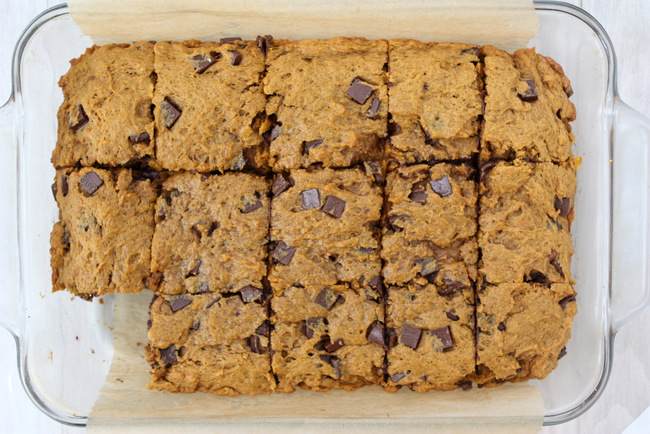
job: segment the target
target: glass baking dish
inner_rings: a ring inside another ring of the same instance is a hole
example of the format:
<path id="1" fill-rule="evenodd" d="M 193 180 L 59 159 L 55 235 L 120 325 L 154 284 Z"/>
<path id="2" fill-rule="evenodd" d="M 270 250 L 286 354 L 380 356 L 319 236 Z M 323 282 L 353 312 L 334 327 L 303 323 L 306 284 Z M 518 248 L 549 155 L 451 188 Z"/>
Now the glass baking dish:
<path id="1" fill-rule="evenodd" d="M 649 304 L 649 215 L 650 121 L 621 102 L 616 89 L 616 60 L 611 42 L 601 25 L 585 11 L 566 3 L 540 2 L 535 4 L 539 18 L 539 35 L 529 44 L 559 62 L 572 82 L 578 117 L 573 126 L 576 137 L 575 151 L 583 160 L 578 176 L 575 219 L 572 229 L 575 247 L 572 267 L 576 284 L 578 308 L 568 352 L 555 371 L 545 380 L 534 382 L 542 393 L 545 409 L 544 424 L 562 423 L 581 415 L 598 399 L 608 380 L 612 364 L 614 336 L 622 325 Z M 13 94 L 0 111 L 0 141 L 3 157 L 0 161 L 0 191 L 5 205 L 0 208 L 0 240 L 4 247 L 0 253 L 1 297 L 0 322 L 16 339 L 19 371 L 26 391 L 36 406 L 58 422 L 83 426 L 109 370 L 113 352 L 113 298 L 107 295 L 91 304 L 64 293 L 51 293 L 49 257 L 49 233 L 58 213 L 49 188 L 55 173 L 49 161 L 56 139 L 56 112 L 63 98 L 56 81 L 69 68 L 69 60 L 80 55 L 92 43 L 73 22 L 65 4 L 46 10 L 29 25 L 18 42 L 13 56 Z"/>

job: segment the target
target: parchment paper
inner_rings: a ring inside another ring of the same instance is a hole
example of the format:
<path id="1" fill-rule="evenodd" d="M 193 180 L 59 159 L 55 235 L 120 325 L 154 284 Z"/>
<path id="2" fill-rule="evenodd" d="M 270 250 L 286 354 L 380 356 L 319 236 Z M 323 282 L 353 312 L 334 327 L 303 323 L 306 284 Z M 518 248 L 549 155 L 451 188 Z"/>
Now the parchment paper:
<path id="1" fill-rule="evenodd" d="M 158 432 L 162 429 L 195 433 L 232 432 L 404 432 L 502 433 L 539 432 L 545 411 L 538 388 L 524 383 L 467 391 L 416 393 L 406 389 L 394 394 L 386 393 L 378 387 L 370 387 L 351 392 L 336 390 L 325 393 L 299 391 L 292 394 L 275 394 L 263 396 L 220 397 L 204 394 L 178 395 L 147 390 L 149 367 L 144 358 L 144 346 L 147 342 L 146 324 L 151 293 L 146 292 L 139 295 L 115 295 L 115 353 L 109 376 L 89 417 L 87 429 L 88 433 L 138 432 Z M 510 50 L 523 47 L 536 35 L 538 26 L 531 0 L 386 0 L 380 1 L 344 0 L 317 2 L 309 0 L 258 1 L 164 0 L 68 0 L 72 18 L 98 44 L 139 40 L 181 40 L 188 39 L 217 40 L 231 35 L 253 40 L 258 34 L 271 34 L 278 38 L 323 38 L 337 36 L 364 36 L 370 38 L 388 38 L 405 37 L 428 41 L 453 41 L 493 45 Z"/>
<path id="2" fill-rule="evenodd" d="M 254 39 L 258 35 L 270 34 L 277 38 L 324 38 L 338 36 L 362 36 L 375 39 L 404 37 L 427 41 L 490 44 L 511 50 L 522 47 L 537 34 L 538 23 L 531 0 L 329 0 L 325 1 L 303 0 L 238 0 L 224 1 L 202 0 L 68 0 L 73 20 L 98 44 L 139 40 L 183 40 L 188 39 L 215 40 L 228 36 L 240 36 L 245 39 Z"/>

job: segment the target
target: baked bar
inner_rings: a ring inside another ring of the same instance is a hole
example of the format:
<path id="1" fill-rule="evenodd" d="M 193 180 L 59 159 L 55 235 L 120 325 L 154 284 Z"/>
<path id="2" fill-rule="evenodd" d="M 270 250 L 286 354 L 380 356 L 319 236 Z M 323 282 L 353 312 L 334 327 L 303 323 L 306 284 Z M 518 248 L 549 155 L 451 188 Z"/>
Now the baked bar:
<path id="1" fill-rule="evenodd" d="M 400 168 L 388 174 L 386 188 L 386 213 L 383 229 L 381 256 L 384 261 L 382 273 L 387 284 L 403 284 L 417 279 L 423 282 L 429 281 L 440 286 L 452 285 L 469 287 L 476 279 L 477 249 L 476 233 L 477 229 L 476 203 L 477 199 L 476 185 L 473 179 L 473 169 L 467 164 L 454 165 L 442 163 L 431 166 L 424 164 Z"/>
<path id="2" fill-rule="evenodd" d="M 264 70 L 264 58 L 253 42 L 237 41 L 223 44 L 191 40 L 183 42 L 157 42 L 154 49 L 157 80 L 154 96 L 156 127 L 156 156 L 163 168 L 171 170 L 187 170 L 208 171 L 245 168 L 246 164 L 253 168 L 264 166 L 267 153 L 259 130 L 264 120 L 265 97 L 261 87 L 261 77 Z"/>
<path id="3" fill-rule="evenodd" d="M 403 287 L 389 286 L 388 291 L 387 320 L 387 337 L 388 345 L 386 390 L 395 391 L 402 386 L 407 386 L 416 391 L 423 392 L 433 389 L 440 390 L 451 390 L 458 387 L 469 388 L 475 373 L 474 315 L 474 292 L 472 287 L 458 288 L 454 291 L 441 293 L 439 287 L 427 283 L 423 285 L 413 283 Z"/>
<path id="4" fill-rule="evenodd" d="M 478 332 L 477 339 L 477 364 L 479 373 L 477 383 L 485 385 L 497 385 L 505 381 L 519 381 L 545 378 L 557 365 L 558 361 L 566 352 L 565 346 L 570 338 L 572 321 L 577 311 L 575 293 L 570 284 L 505 283 L 496 285 L 485 284 L 478 290 L 477 319 Z"/>
<path id="5" fill-rule="evenodd" d="M 377 160 L 381 153 L 381 141 L 387 134 L 387 113 L 388 105 L 386 80 L 387 42 L 383 40 L 372 41 L 359 38 L 335 38 L 330 40 L 275 41 L 270 44 L 267 59 L 268 70 L 264 80 L 264 90 L 268 97 L 266 112 L 275 122 L 267 134 L 271 144 L 271 163 L 275 171 L 307 167 L 318 162 L 326 167 L 348 167 L 359 162 Z"/>
<path id="6" fill-rule="evenodd" d="M 154 204 L 157 192 L 150 180 L 136 178 L 138 173 L 128 169 L 105 170 L 90 168 L 57 170 L 53 191 L 60 211 L 59 220 L 54 226 L 51 236 L 51 250 L 52 282 L 54 291 L 66 289 L 87 300 L 106 293 L 134 293 L 144 289 L 144 279 L 150 275 L 150 256 L 154 222 Z"/>
<path id="7" fill-rule="evenodd" d="M 542 283 L 571 283 L 570 266 L 573 249 L 569 230 L 573 215 L 576 181 L 575 169 L 569 166 L 561 166 L 551 163 L 533 163 L 517 160 L 513 162 L 493 161 L 481 165 L 479 228 L 478 242 L 481 250 L 480 273 L 488 283 L 518 283 L 526 281 Z"/>
<path id="8" fill-rule="evenodd" d="M 262 279 L 266 276 L 267 238 L 269 226 L 269 214 L 268 183 L 265 178 L 245 173 L 228 173 L 221 175 L 210 175 L 186 172 L 181 172 L 173 175 L 163 183 L 162 192 L 156 203 L 155 230 L 153 237 L 150 287 L 157 292 L 170 294 L 212 292 L 234 292 L 248 286 L 262 289 Z"/>
<path id="9" fill-rule="evenodd" d="M 485 108 L 484 123 L 481 135 L 481 159 L 484 161 L 492 159 L 511 159 L 518 158 L 542 162 L 567 162 L 573 158 L 571 146 L 574 139 L 569 122 L 575 120 L 576 114 L 575 108 L 568 98 L 572 93 L 571 86 L 561 67 L 551 59 L 537 54 L 534 49 L 523 49 L 517 51 L 512 55 L 490 46 L 480 48 L 484 64 L 485 82 Z"/>
<path id="10" fill-rule="evenodd" d="M 292 392 L 298 387 L 306 389 L 325 391 L 335 387 L 352 390 L 365 385 L 376 384 L 380 381 L 384 359 L 383 305 L 380 292 L 370 287 L 353 289 L 346 285 L 335 285 L 329 286 L 318 285 L 303 287 L 292 286 L 286 289 L 283 294 L 272 299 L 274 329 L 271 338 L 273 371 L 278 381 L 277 392 Z"/>
<path id="11" fill-rule="evenodd" d="M 389 41 L 390 72 L 389 77 L 390 128 L 391 138 L 387 151 L 388 157 L 400 164 L 407 164 L 469 158 L 478 151 L 478 135 L 482 106 L 481 83 L 479 79 L 479 47 L 470 45 L 453 43 L 424 43 L 419 41 L 398 39 Z"/>
<path id="12" fill-rule="evenodd" d="M 95 163 L 110 166 L 122 166 L 134 160 L 154 158 L 154 128 L 151 108 L 155 78 L 153 44 L 144 41 L 132 44 L 116 44 L 90 47 L 80 58 L 72 60 L 70 71 L 60 78 L 59 85 L 63 90 L 64 101 L 58 112 L 58 140 L 51 160 L 56 168 L 78 165 L 89 166 Z"/>
<path id="13" fill-rule="evenodd" d="M 350 283 L 354 288 L 379 278 L 381 267 L 379 252 L 379 232 L 378 227 L 382 204 L 381 189 L 374 184 L 373 178 L 359 169 L 332 170 L 327 168 L 320 170 L 294 170 L 289 174 L 277 174 L 273 182 L 273 192 L 270 234 L 272 245 L 269 279 L 276 294 L 293 285 L 333 285 L 340 282 Z"/>
<path id="14" fill-rule="evenodd" d="M 198 391 L 226 395 L 270 393 L 274 388 L 274 380 L 270 370 L 269 327 L 264 305 L 264 294 L 243 291 L 238 294 L 210 294 L 165 296 L 155 296 L 150 307 L 150 328 L 148 333 L 149 343 L 146 349 L 147 359 L 152 366 L 152 375 L 149 388 L 174 392 L 189 393 Z"/>

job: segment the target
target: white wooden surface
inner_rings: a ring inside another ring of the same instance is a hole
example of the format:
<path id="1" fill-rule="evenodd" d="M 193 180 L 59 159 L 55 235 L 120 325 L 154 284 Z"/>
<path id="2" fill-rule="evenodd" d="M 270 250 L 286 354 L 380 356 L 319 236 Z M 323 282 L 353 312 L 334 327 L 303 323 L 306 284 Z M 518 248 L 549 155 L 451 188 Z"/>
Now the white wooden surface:
<path id="1" fill-rule="evenodd" d="M 647 335 L 650 328 L 650 312 L 646 311 L 623 328 L 616 338 L 613 371 L 608 385 L 603 395 L 593 408 L 576 420 L 560 426 L 544 428 L 544 433 L 620 433 L 650 405 L 650 340 Z M 570 0 L 570 2 L 582 7 L 593 15 L 604 25 L 613 41 L 617 53 L 619 65 L 619 91 L 625 102 L 650 117 L 650 8 L 650 2 L 646 0 Z M 62 426 L 43 415 L 34 407 L 20 385 L 16 364 L 16 355 L 13 339 L 5 330 L 0 329 L 0 415 L 0 433 L 80 433 L 84 430 Z M 58 0 L 0 0 L 0 66 L 0 105 L 8 98 L 10 90 L 10 60 L 14 45 L 19 35 L 32 18 L 47 7 L 57 4 Z M 650 426 L 645 426 L 646 432 L 650 432 Z"/>

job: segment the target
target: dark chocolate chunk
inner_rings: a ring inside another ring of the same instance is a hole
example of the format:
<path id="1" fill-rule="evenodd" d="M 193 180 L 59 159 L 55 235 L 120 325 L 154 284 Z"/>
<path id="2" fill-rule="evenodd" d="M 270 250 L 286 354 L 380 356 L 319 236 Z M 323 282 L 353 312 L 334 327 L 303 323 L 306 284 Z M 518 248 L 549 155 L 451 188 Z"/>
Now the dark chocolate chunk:
<path id="1" fill-rule="evenodd" d="M 245 205 L 243 209 L 239 210 L 244 214 L 249 213 L 263 207 L 261 206 L 263 206 L 261 201 L 257 200 L 257 201 L 252 202 Z"/>
<path id="2" fill-rule="evenodd" d="M 181 116 L 182 110 L 167 97 L 165 97 L 161 104 L 161 110 L 163 117 L 164 122 L 167 128 L 171 129 L 172 127 L 177 121 Z"/>
<path id="3" fill-rule="evenodd" d="M 370 287 L 378 290 L 383 289 L 383 286 L 381 278 L 379 275 L 373 277 L 368 280 L 368 284 Z"/>
<path id="4" fill-rule="evenodd" d="M 541 284 L 546 285 L 550 285 L 550 282 L 545 274 L 537 270 L 531 270 L 529 274 L 529 281 L 532 282 Z"/>
<path id="5" fill-rule="evenodd" d="M 240 294 L 242 299 L 245 303 L 253 302 L 261 299 L 262 294 L 261 290 L 251 285 L 247 285 L 240 290 Z"/>
<path id="6" fill-rule="evenodd" d="M 409 199 L 414 202 L 420 203 L 421 204 L 425 204 L 427 199 L 426 186 L 426 181 L 421 181 L 414 184 L 411 191 L 409 195 Z"/>
<path id="7" fill-rule="evenodd" d="M 341 362 L 339 358 L 334 356 L 324 355 L 320 355 L 320 359 L 329 364 L 333 367 L 335 372 L 335 376 L 340 379 L 341 373 Z"/>
<path id="8" fill-rule="evenodd" d="M 416 349 L 419 343 L 422 331 L 420 328 L 415 327 L 408 324 L 404 324 L 401 334 L 400 339 L 401 343 L 413 349 Z"/>
<path id="9" fill-rule="evenodd" d="M 187 306 L 193 302 L 190 298 L 183 296 L 178 296 L 170 301 L 170 306 L 172 311 L 175 312 Z"/>
<path id="10" fill-rule="evenodd" d="M 68 176 L 64 175 L 62 175 L 61 178 L 61 191 L 64 197 L 67 196 L 67 195 L 69 191 Z"/>
<path id="11" fill-rule="evenodd" d="M 381 183 L 385 180 L 384 175 L 382 172 L 381 162 L 377 161 L 368 161 L 364 163 L 365 173 L 374 177 L 375 182 Z"/>
<path id="12" fill-rule="evenodd" d="M 554 208 L 560 212 L 560 215 L 565 216 L 569 215 L 571 208 L 571 202 L 570 198 L 567 197 L 561 198 L 556 197 L 554 203 Z"/>
<path id="13" fill-rule="evenodd" d="M 226 38 L 221 38 L 220 41 L 221 44 L 232 44 L 237 41 L 241 41 L 242 40 L 241 37 L 224 37 Z"/>
<path id="14" fill-rule="evenodd" d="M 104 184 L 104 182 L 95 171 L 90 171 L 83 176 L 79 181 L 80 186 L 82 187 L 84 191 L 87 196 L 91 196 L 95 194 L 98 189 Z"/>
<path id="15" fill-rule="evenodd" d="M 160 355 L 160 359 L 163 363 L 172 365 L 178 363 L 177 354 L 175 345 L 171 345 L 170 347 L 163 349 L 159 349 Z"/>
<path id="16" fill-rule="evenodd" d="M 380 106 L 380 102 L 379 98 L 375 97 L 374 97 L 371 103 L 370 107 L 368 111 L 368 116 L 371 118 L 375 118 L 378 110 Z"/>
<path id="17" fill-rule="evenodd" d="M 231 62 L 230 62 L 232 66 L 236 66 L 240 64 L 242 59 L 242 54 L 239 52 L 235 50 L 230 50 L 231 58 Z"/>
<path id="18" fill-rule="evenodd" d="M 318 146 L 322 144 L 324 140 L 322 139 L 317 139 L 315 140 L 307 141 L 303 142 L 302 151 L 303 154 L 305 155 L 309 154 L 310 150 L 313 148 Z"/>
<path id="19" fill-rule="evenodd" d="M 289 265 L 296 251 L 296 248 L 291 247 L 282 241 L 280 241 L 276 246 L 273 252 L 272 256 L 275 261 L 284 265 Z"/>
<path id="20" fill-rule="evenodd" d="M 340 294 L 336 291 L 331 290 L 331 289 L 327 287 L 320 291 L 320 292 L 316 297 L 314 301 L 321 306 L 328 310 L 331 310 L 340 297 Z"/>
<path id="21" fill-rule="evenodd" d="M 396 383 L 403 379 L 406 375 L 403 373 L 397 373 L 390 377 L 390 378 L 393 383 Z"/>
<path id="22" fill-rule="evenodd" d="M 320 208 L 321 205 L 320 192 L 318 188 L 311 189 L 305 190 L 301 192 L 301 200 L 303 209 L 315 209 Z"/>
<path id="23" fill-rule="evenodd" d="M 146 132 L 142 132 L 142 133 L 135 135 L 133 135 L 129 136 L 129 140 L 132 144 L 141 143 L 148 145 L 150 144 L 150 135 Z"/>
<path id="24" fill-rule="evenodd" d="M 459 320 L 459 316 L 455 314 L 454 310 L 448 310 L 447 312 L 446 310 L 446 315 L 449 319 L 453 321 L 457 321 Z"/>
<path id="25" fill-rule="evenodd" d="M 346 201 L 330 194 L 325 200 L 322 210 L 333 217 L 337 218 L 341 217 L 345 209 L 346 205 Z"/>
<path id="26" fill-rule="evenodd" d="M 565 356 L 567 353 L 566 346 L 564 346 L 561 350 L 558 356 L 558 360 Z"/>
<path id="27" fill-rule="evenodd" d="M 347 95 L 353 99 L 356 102 L 360 104 L 365 104 L 365 103 L 373 92 L 373 88 L 361 81 L 360 77 L 356 77 L 352 82 L 347 91 Z"/>
<path id="28" fill-rule="evenodd" d="M 389 350 L 397 345 L 398 339 L 398 337 L 396 331 L 392 328 L 386 328 L 386 341 L 387 349 Z"/>
<path id="29" fill-rule="evenodd" d="M 201 74 L 207 70 L 208 68 L 216 63 L 218 59 L 222 57 L 221 53 L 213 51 L 207 54 L 197 55 L 192 58 L 192 62 L 193 66 L 198 74 Z"/>
<path id="30" fill-rule="evenodd" d="M 499 331 L 505 331 L 506 327 L 504 322 L 500 322 L 497 327 Z"/>
<path id="31" fill-rule="evenodd" d="M 269 320 L 264 320 L 264 322 L 256 329 L 255 333 L 262 336 L 268 337 L 270 336 L 271 326 Z"/>
<path id="32" fill-rule="evenodd" d="M 468 287 L 461 282 L 448 279 L 442 279 L 444 286 L 437 288 L 437 293 L 442 296 L 449 296 L 455 293 L 459 290 Z"/>
<path id="33" fill-rule="evenodd" d="M 454 345 L 449 326 L 438 328 L 430 331 L 431 335 L 438 338 L 441 342 L 443 347 L 442 348 L 443 352 L 448 351 L 454 348 Z"/>
<path id="34" fill-rule="evenodd" d="M 256 41 L 257 46 L 261 53 L 265 56 L 266 56 L 269 48 L 274 38 L 270 35 L 265 35 L 264 37 L 261 36 L 257 36 Z"/>
<path id="35" fill-rule="evenodd" d="M 270 129 L 263 133 L 262 132 L 262 136 L 265 140 L 265 141 L 269 143 L 276 139 L 280 134 L 281 132 L 281 125 L 279 124 L 274 124 Z"/>
<path id="36" fill-rule="evenodd" d="M 272 188 L 271 188 L 273 196 L 278 197 L 282 193 L 294 185 L 293 179 L 288 175 L 287 175 L 281 173 L 276 175 L 274 179 L 272 184 Z"/>
<path id="37" fill-rule="evenodd" d="M 56 181 L 51 185 L 51 189 L 54 199 L 56 200 L 57 193 L 58 191 L 58 187 Z"/>
<path id="38" fill-rule="evenodd" d="M 441 197 L 445 197 L 451 195 L 453 191 L 449 178 L 447 174 L 439 179 L 430 181 L 430 184 L 433 191 Z"/>
<path id="39" fill-rule="evenodd" d="M 332 353 L 344 346 L 344 342 L 343 339 L 339 338 L 334 341 L 333 342 L 328 340 L 329 341 L 325 342 L 324 347 L 327 352 Z"/>
<path id="40" fill-rule="evenodd" d="M 568 98 L 572 96 L 574 92 L 570 84 L 566 87 L 564 87 L 564 91 Z"/>
<path id="41" fill-rule="evenodd" d="M 472 382 L 470 381 L 463 381 L 462 383 L 461 381 L 458 385 L 462 390 L 466 391 L 472 389 Z"/>
<path id="42" fill-rule="evenodd" d="M 461 54 L 467 54 L 478 57 L 479 55 L 479 47 L 472 47 L 464 49 L 461 52 Z"/>
<path id="43" fill-rule="evenodd" d="M 500 160 L 491 160 L 480 164 L 479 169 L 479 180 L 480 182 L 484 181 L 485 178 L 490 170 L 500 162 Z"/>
<path id="44" fill-rule="evenodd" d="M 563 269 L 558 261 L 558 255 L 557 251 L 553 250 L 551 250 L 551 254 L 549 256 L 550 263 L 555 269 L 562 278 L 565 278 L 565 275 Z"/>
<path id="45" fill-rule="evenodd" d="M 217 295 L 217 296 L 210 300 L 204 307 L 204 309 L 208 309 L 218 302 L 221 298 L 221 297 Z"/>
<path id="46" fill-rule="evenodd" d="M 251 348 L 251 351 L 257 354 L 263 354 L 263 347 L 262 347 L 260 338 L 256 335 L 251 335 L 249 338 L 249 344 Z"/>
<path id="47" fill-rule="evenodd" d="M 392 121 L 388 123 L 387 129 L 389 136 L 395 136 L 401 134 L 402 134 L 403 131 L 400 125 L 395 122 Z"/>
<path id="48" fill-rule="evenodd" d="M 195 320 L 191 326 L 190 325 L 190 330 L 196 331 L 197 330 L 200 328 L 200 322 L 199 320 Z"/>
<path id="49" fill-rule="evenodd" d="M 378 321 L 374 321 L 368 329 L 366 333 L 367 340 L 372 343 L 374 343 L 386 349 L 385 335 L 385 331 L 383 325 Z"/>
<path id="50" fill-rule="evenodd" d="M 560 306 L 564 309 L 566 305 L 570 302 L 575 302 L 576 300 L 575 295 L 570 295 L 565 297 L 559 301 Z"/>
<path id="51" fill-rule="evenodd" d="M 395 215 L 391 215 L 387 218 L 387 222 L 390 228 L 395 232 L 403 230 L 403 228 L 397 225 L 397 222 L 401 219 L 408 217 L 406 214 L 393 214 Z"/>
<path id="52" fill-rule="evenodd" d="M 318 328 L 323 324 L 324 324 L 325 319 L 321 317 L 314 317 L 312 318 L 306 318 L 305 323 L 304 332 L 307 337 L 311 339 L 314 335 L 314 330 Z"/>
<path id="53" fill-rule="evenodd" d="M 531 79 L 524 80 L 528 87 L 523 93 L 517 93 L 520 99 L 525 102 L 535 102 L 538 98 L 538 93 L 536 87 L 535 80 Z"/>
<path id="54" fill-rule="evenodd" d="M 76 131 L 88 122 L 89 120 L 82 105 L 78 104 L 73 110 L 71 118 L 69 120 L 69 128 Z"/>
<path id="55" fill-rule="evenodd" d="M 197 276 L 198 275 L 200 271 L 200 267 L 202 263 L 202 259 L 199 259 L 191 270 L 189 270 L 186 276 L 186 278 L 193 276 Z"/>

